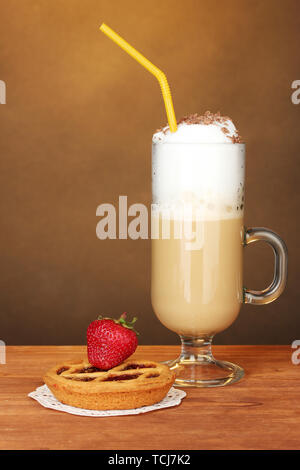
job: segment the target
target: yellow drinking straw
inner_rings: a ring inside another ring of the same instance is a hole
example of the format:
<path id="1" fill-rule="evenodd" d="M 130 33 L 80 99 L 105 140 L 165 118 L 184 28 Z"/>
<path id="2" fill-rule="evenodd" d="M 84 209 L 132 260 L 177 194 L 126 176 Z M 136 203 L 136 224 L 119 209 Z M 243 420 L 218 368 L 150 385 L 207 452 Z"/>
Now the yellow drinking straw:
<path id="1" fill-rule="evenodd" d="M 157 67 L 153 64 L 121 37 L 109 27 L 104 23 L 100 26 L 100 30 L 105 34 L 126 52 L 156 77 L 159 82 L 161 89 L 165 105 L 169 126 L 171 132 L 177 132 L 177 124 L 173 104 L 170 88 L 165 74 Z"/>

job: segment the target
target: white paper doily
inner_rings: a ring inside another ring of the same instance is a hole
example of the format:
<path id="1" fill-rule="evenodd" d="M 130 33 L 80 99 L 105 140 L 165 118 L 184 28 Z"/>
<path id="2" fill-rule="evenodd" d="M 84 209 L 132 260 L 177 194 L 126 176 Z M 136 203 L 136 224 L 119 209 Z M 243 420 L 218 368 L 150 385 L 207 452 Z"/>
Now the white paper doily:
<path id="1" fill-rule="evenodd" d="M 134 415 L 179 405 L 182 399 L 186 396 L 186 392 L 173 387 L 169 391 L 165 398 L 157 404 L 142 407 L 134 409 L 124 410 L 90 410 L 78 408 L 63 404 L 56 399 L 46 385 L 44 385 L 39 387 L 34 391 L 28 394 L 28 396 L 39 402 L 42 406 L 71 414 L 93 417 L 122 416 L 120 415 Z"/>

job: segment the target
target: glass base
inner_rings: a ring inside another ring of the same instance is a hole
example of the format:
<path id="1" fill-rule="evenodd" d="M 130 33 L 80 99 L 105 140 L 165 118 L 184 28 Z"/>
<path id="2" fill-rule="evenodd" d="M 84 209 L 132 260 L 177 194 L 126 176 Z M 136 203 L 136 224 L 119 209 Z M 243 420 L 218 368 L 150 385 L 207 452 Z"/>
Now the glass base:
<path id="1" fill-rule="evenodd" d="M 178 359 L 164 362 L 167 365 L 176 373 L 175 386 L 186 387 L 215 387 L 228 385 L 236 382 L 244 376 L 244 370 L 239 366 L 229 362 L 216 360 L 212 355 L 211 350 L 211 337 L 199 338 L 181 336 L 182 344 L 182 349 L 181 354 Z"/>
<path id="2" fill-rule="evenodd" d="M 211 361 L 205 361 L 197 362 L 199 361 L 182 360 L 179 358 L 173 361 L 164 362 L 176 373 L 175 385 L 183 387 L 213 387 L 229 385 L 238 381 L 244 376 L 244 370 L 239 366 L 229 362 L 213 360 Z"/>

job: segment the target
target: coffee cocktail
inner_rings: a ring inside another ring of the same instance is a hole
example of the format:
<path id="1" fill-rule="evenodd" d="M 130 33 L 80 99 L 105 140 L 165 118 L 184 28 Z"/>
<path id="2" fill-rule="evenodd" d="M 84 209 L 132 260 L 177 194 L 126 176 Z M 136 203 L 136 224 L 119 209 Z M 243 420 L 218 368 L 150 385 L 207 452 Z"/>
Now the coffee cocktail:
<path id="1" fill-rule="evenodd" d="M 153 202 L 152 207 L 152 272 L 151 295 L 153 308 L 157 316 L 164 325 L 181 336 L 183 345 L 181 357 L 169 365 L 177 369 L 177 383 L 181 385 L 216 386 L 236 381 L 244 374 L 239 366 L 214 360 L 209 349 L 213 335 L 230 326 L 237 316 L 243 301 L 255 300 L 262 293 L 243 290 L 243 247 L 250 232 L 245 232 L 243 220 L 244 207 L 245 147 L 231 119 L 207 112 L 204 116 L 192 115 L 179 122 L 177 133 L 170 133 L 167 127 L 153 135 L 152 176 Z M 286 273 L 285 246 L 276 234 L 264 230 L 262 237 L 272 245 L 282 268 L 276 279 L 276 287 L 262 292 L 265 301 L 274 300 L 284 287 Z"/>
<path id="2" fill-rule="evenodd" d="M 284 242 L 273 232 L 263 228 L 243 229 L 245 147 L 231 119 L 207 112 L 202 116 L 192 114 L 177 123 L 170 88 L 165 73 L 156 66 L 108 26 L 103 23 L 99 29 L 159 80 L 169 125 L 153 135 L 153 180 L 152 247 L 152 304 L 157 316 L 167 327 L 180 334 L 182 342 L 181 356 L 168 364 L 177 371 L 176 384 L 188 386 L 218 386 L 234 382 L 243 376 L 243 371 L 239 366 L 226 362 L 216 361 L 211 354 L 211 341 L 214 334 L 225 329 L 235 320 L 242 302 L 262 304 L 275 300 L 284 289 L 287 273 L 287 254 Z M 274 279 L 270 286 L 262 291 L 251 291 L 242 287 L 242 246 L 261 239 L 271 245 L 275 254 Z"/>

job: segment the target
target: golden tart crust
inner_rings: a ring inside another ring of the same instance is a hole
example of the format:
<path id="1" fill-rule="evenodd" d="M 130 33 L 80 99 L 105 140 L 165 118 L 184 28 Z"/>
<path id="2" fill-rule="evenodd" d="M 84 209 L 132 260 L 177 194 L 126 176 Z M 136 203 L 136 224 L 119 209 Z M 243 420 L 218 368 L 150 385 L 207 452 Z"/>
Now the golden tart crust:
<path id="1" fill-rule="evenodd" d="M 128 360 L 106 372 L 93 366 L 89 362 L 83 361 L 72 362 L 66 361 L 50 369 L 44 376 L 44 381 L 56 398 L 62 403 L 84 409 L 102 410 L 113 409 L 130 409 L 153 404 L 162 400 L 165 396 L 174 382 L 176 374 L 163 364 L 147 360 Z"/>

